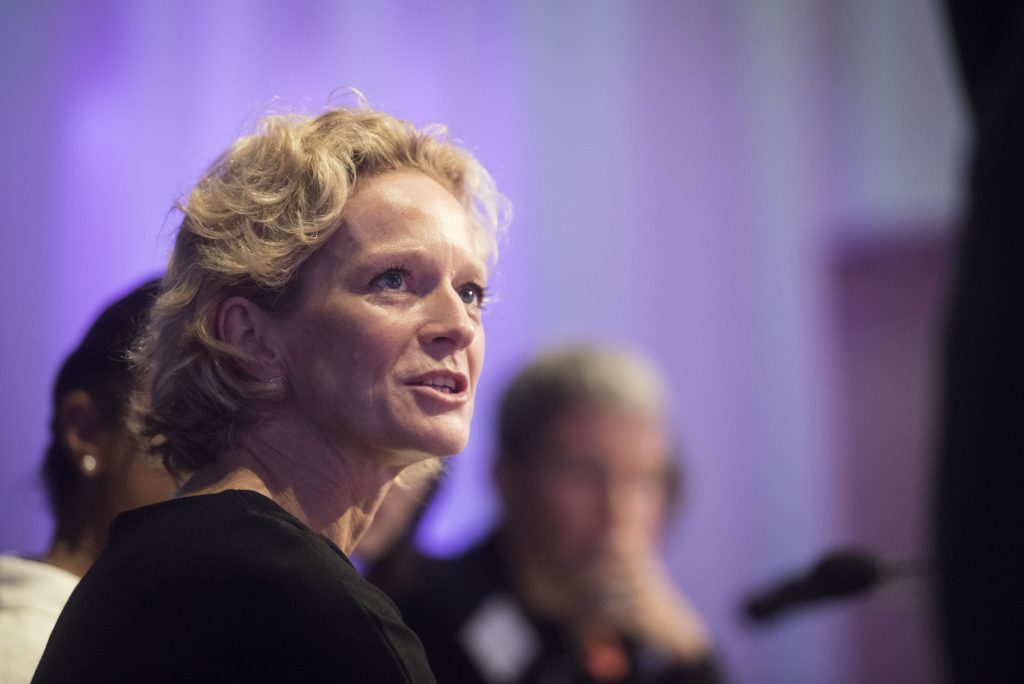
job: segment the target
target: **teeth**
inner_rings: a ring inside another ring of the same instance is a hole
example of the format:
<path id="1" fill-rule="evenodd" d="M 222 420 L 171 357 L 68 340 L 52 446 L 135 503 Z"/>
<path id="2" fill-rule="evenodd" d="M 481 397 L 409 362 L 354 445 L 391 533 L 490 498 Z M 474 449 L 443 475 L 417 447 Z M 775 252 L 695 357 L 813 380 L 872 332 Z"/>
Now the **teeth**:
<path id="1" fill-rule="evenodd" d="M 425 382 L 424 385 L 432 387 L 445 393 L 453 393 L 456 389 L 456 384 L 454 378 L 439 378 L 431 380 Z"/>

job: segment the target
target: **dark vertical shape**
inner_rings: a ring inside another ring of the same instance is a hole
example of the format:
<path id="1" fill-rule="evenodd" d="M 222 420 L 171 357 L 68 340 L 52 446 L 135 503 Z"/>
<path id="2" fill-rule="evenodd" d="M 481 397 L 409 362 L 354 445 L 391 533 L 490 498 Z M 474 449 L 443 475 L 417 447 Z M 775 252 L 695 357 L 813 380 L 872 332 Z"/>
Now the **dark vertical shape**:
<path id="1" fill-rule="evenodd" d="M 969 178 L 969 200 L 947 330 L 938 491 L 937 557 L 940 573 L 940 617 L 953 682 L 1024 682 L 1024 628 L 1024 575 L 1021 571 L 1024 554 L 1024 478 L 1021 471 L 1024 460 L 1024 2 L 947 0 L 957 55 L 966 87 L 975 134 Z"/>

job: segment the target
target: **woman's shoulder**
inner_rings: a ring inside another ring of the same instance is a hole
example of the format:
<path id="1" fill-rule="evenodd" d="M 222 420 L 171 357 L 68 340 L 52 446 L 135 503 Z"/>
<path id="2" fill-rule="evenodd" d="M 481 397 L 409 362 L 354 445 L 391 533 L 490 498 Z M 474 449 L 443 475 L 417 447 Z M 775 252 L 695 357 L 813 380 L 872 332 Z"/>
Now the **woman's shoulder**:
<path id="1" fill-rule="evenodd" d="M 294 538 L 314 533 L 269 498 L 257 492 L 248 490 L 227 490 L 221 492 L 182 497 L 128 511 L 118 516 L 111 526 L 111 537 L 127 539 L 157 536 L 161 539 L 200 542 L 209 537 L 220 537 L 219 541 L 228 543 L 245 541 L 248 537 L 269 535 L 273 538 Z"/>
<path id="2" fill-rule="evenodd" d="M 175 500 L 122 515 L 103 556 L 95 566 L 81 599 L 90 612 L 98 607 L 116 614 L 105 616 L 103 629 L 119 628 L 131 621 L 133 631 L 151 629 L 167 649 L 191 653 L 210 663 L 223 656 L 241 654 L 262 663 L 261 648 L 290 664 L 292 676 L 303 662 L 312 668 L 343 667 L 353 672 L 421 671 L 426 662 L 417 642 L 390 603 L 358 576 L 350 562 L 325 538 L 313 532 L 267 498 L 254 492 L 230 491 Z M 160 616 L 156 621 L 134 616 Z M 209 651 L 215 643 L 220 652 Z"/>
<path id="3" fill-rule="evenodd" d="M 121 515 L 111 528 L 111 551 L 150 554 L 153 559 L 168 555 L 195 559 L 195 571 L 206 572 L 200 565 L 232 565 L 243 577 L 257 572 L 263 584 L 274 579 L 274 573 L 283 573 L 291 581 L 295 574 L 327 573 L 336 579 L 338 573 L 355 575 L 355 570 L 341 551 L 326 538 L 315 533 L 269 498 L 255 491 L 243 490 L 228 490 L 222 492 L 185 497 L 138 509 Z"/>
<path id="4" fill-rule="evenodd" d="M 388 606 L 380 603 L 376 592 L 360 577 L 347 557 L 327 538 L 314 532 L 267 497 L 250 490 L 229 490 L 223 492 L 186 497 L 135 511 L 125 519 L 123 525 L 112 530 L 112 553 L 146 558 L 145 564 L 172 568 L 179 581 L 199 587 L 209 585 L 223 601 L 235 596 L 248 605 L 247 595 L 259 595 L 270 613 L 285 616 L 298 608 L 306 614 L 322 611 L 336 616 L 345 612 L 361 614 L 367 611 L 388 614 Z"/>

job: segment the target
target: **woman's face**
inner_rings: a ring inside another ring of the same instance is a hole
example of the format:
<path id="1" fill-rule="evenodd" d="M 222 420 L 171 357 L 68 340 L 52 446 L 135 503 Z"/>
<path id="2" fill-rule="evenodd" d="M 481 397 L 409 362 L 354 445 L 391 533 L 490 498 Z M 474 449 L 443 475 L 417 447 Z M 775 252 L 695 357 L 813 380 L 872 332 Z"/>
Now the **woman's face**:
<path id="1" fill-rule="evenodd" d="M 485 353 L 481 313 L 487 273 L 485 240 L 464 209 L 448 191 L 422 172 L 407 170 L 361 179 L 344 211 L 342 227 L 322 248 L 303 277 L 300 307 L 282 319 L 289 398 L 305 421 L 332 446 L 380 453 L 394 465 L 406 465 L 426 457 L 451 455 L 462 450 L 467 443 L 475 391 Z"/>

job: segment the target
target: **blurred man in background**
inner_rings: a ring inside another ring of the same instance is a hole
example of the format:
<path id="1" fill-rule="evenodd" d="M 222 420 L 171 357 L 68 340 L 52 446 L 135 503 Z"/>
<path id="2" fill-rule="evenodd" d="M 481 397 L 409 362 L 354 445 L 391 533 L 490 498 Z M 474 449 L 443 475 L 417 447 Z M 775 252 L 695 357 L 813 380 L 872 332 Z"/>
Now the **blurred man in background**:
<path id="1" fill-rule="evenodd" d="M 421 638 L 439 682 L 714 682 L 720 680 L 711 659 L 712 645 L 702 620 L 671 579 L 658 552 L 658 542 L 679 493 L 679 476 L 667 414 L 668 398 L 659 374 L 644 358 L 608 349 L 572 348 L 544 355 L 529 365 L 506 390 L 500 407 L 498 448 L 494 476 L 505 514 L 496 532 L 461 557 L 445 561 L 424 559 L 411 586 L 391 588 L 407 622 Z"/>

